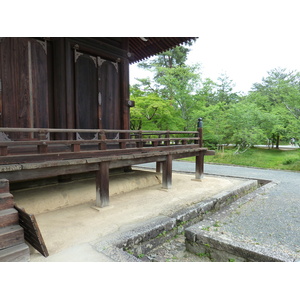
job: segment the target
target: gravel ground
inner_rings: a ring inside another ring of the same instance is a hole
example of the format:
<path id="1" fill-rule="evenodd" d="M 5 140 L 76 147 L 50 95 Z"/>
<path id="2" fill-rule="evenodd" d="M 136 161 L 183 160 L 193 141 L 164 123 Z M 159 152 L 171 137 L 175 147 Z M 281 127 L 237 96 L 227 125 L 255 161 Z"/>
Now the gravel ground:
<path id="1" fill-rule="evenodd" d="M 182 234 L 167 243 L 165 243 L 149 252 L 148 254 L 139 258 L 145 262 L 208 262 L 210 261 L 207 257 L 199 255 L 195 255 L 187 251 L 185 247 L 185 238 L 183 234 Z"/>
<path id="2" fill-rule="evenodd" d="M 219 220 L 219 230 L 233 237 L 247 241 L 253 241 L 258 244 L 276 248 L 286 252 L 293 253 L 300 256 L 300 188 L 300 173 L 287 171 L 271 170 L 223 165 L 219 165 L 205 164 L 204 170 L 206 174 L 268 180 L 275 183 L 272 187 L 236 209 L 234 212 Z M 193 172 L 194 164 L 188 162 L 174 161 L 173 166 L 173 171 L 189 172 Z"/>

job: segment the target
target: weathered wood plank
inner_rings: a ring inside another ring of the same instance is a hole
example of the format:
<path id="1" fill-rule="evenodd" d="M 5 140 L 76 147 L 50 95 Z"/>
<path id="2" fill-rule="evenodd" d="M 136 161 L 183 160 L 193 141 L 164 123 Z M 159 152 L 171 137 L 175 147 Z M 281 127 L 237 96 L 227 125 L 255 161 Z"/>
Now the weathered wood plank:
<path id="1" fill-rule="evenodd" d="M 21 226 L 17 225 L 11 225 L 13 226 L 3 227 L 5 228 L 0 228 L 0 249 L 2 249 L 17 245 L 24 242 L 24 236 L 23 229 Z"/>
<path id="2" fill-rule="evenodd" d="M 15 225 L 19 224 L 18 212 L 13 208 L 7 208 L 9 209 L 0 210 L 0 228 L 6 227 L 7 226 Z"/>
<path id="3" fill-rule="evenodd" d="M 29 247 L 24 243 L 22 243 L 17 245 L 0 250 L 0 262 L 28 262 L 30 259 L 30 254 Z"/>
<path id="4" fill-rule="evenodd" d="M 0 210 L 8 209 L 13 207 L 14 206 L 14 202 L 13 195 L 9 193 L 5 192 L 6 193 L 0 193 Z"/>
<path id="5" fill-rule="evenodd" d="M 24 209 L 22 209 L 15 205 L 15 209 L 18 211 L 19 215 L 19 219 L 20 225 L 24 230 L 24 232 L 25 240 L 29 243 L 45 257 L 49 256 L 49 254 L 41 233 L 34 215 L 26 213 Z"/>
<path id="6" fill-rule="evenodd" d="M 3 193 L 9 193 L 10 189 L 9 191 L 9 181 L 6 179 L 0 179 L 0 194 Z"/>
<path id="7" fill-rule="evenodd" d="M 155 147 L 148 147 L 145 149 L 135 148 L 104 150 L 81 151 L 79 152 L 69 152 L 47 153 L 35 154 L 15 155 L 0 157 L 0 164 L 28 163 L 33 162 L 39 162 L 56 160 L 75 159 L 86 158 L 90 157 L 113 156 L 117 156 L 125 154 L 140 153 L 147 153 L 159 151 L 173 151 L 183 149 L 199 149 L 197 145 L 192 144 L 185 147 L 182 145 L 167 146 Z"/>

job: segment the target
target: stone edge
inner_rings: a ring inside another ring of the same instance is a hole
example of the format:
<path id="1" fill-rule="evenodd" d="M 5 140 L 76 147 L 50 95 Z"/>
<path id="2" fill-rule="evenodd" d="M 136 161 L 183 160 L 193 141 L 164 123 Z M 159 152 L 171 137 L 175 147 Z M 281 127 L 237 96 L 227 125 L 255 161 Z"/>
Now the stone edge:
<path id="1" fill-rule="evenodd" d="M 143 261 L 122 249 L 137 245 L 140 243 L 149 241 L 155 238 L 164 232 L 169 232 L 182 224 L 187 223 L 200 215 L 206 216 L 205 215 L 214 211 L 217 211 L 241 197 L 247 194 L 248 195 L 254 191 L 255 192 L 264 187 L 258 187 L 258 180 L 248 180 L 236 189 L 229 191 L 222 192 L 211 198 L 207 199 L 187 208 L 181 209 L 169 217 L 167 216 L 159 216 L 143 223 L 132 230 L 126 232 L 114 234 L 93 245 L 93 248 L 97 251 L 105 255 L 114 262 L 141 262 Z"/>

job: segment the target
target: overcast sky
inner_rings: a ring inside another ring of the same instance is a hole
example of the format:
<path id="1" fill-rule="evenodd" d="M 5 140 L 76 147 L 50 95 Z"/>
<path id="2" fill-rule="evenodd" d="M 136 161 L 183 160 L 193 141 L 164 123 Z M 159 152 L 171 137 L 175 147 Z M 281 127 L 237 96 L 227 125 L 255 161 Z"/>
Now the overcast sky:
<path id="1" fill-rule="evenodd" d="M 258 1 L 225 1 L 213 0 L 206 3 L 199 2 L 198 13 L 185 18 L 186 22 L 187 33 L 195 33 L 198 38 L 189 55 L 188 63 L 201 63 L 203 76 L 216 80 L 221 73 L 226 73 L 236 85 L 235 90 L 247 93 L 250 89 L 253 83 L 258 82 L 267 75 L 267 71 L 279 67 L 300 71 L 300 2 L 291 0 L 277 1 L 262 0 Z M 131 66 L 131 83 L 135 77 L 139 77 L 141 73 L 136 66 Z M 194 20 L 197 15 L 199 20 Z M 187 27 L 190 22 L 192 27 Z"/>
<path id="2" fill-rule="evenodd" d="M 182 2 L 167 0 L 153 0 L 143 7 L 139 0 L 121 0 L 97 2 L 90 0 L 85 0 L 85 5 L 73 5 L 71 15 L 69 3 L 56 0 L 44 4 L 43 8 L 39 0 L 31 0 L 25 1 L 17 0 L 3 3 L 0 23 L 3 36 L 139 36 L 147 37 L 162 36 L 180 36 L 199 37 L 189 56 L 188 63 L 201 63 L 203 76 L 216 80 L 219 75 L 225 72 L 236 85 L 236 91 L 248 92 L 254 82 L 260 82 L 269 70 L 278 67 L 286 68 L 290 70 L 300 70 L 300 0 L 186 0 Z M 143 73 L 133 65 L 130 70 L 131 84 L 134 77 L 144 77 Z M 41 13 L 36 13 L 40 9 Z"/>

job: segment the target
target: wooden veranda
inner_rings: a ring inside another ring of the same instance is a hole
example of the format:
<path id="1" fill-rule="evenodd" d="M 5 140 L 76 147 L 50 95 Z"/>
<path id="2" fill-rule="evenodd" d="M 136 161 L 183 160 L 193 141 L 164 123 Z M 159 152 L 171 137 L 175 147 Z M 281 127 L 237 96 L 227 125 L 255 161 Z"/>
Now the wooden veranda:
<path id="1" fill-rule="evenodd" d="M 12 182 L 18 182 L 69 174 L 94 172 L 96 180 L 96 206 L 103 207 L 109 205 L 109 169 L 129 167 L 133 165 L 150 162 L 157 162 L 157 171 L 162 170 L 162 188 L 171 188 L 172 180 L 172 159 L 196 156 L 195 171 L 196 180 L 203 176 L 203 167 L 204 155 L 212 155 L 214 152 L 202 147 L 202 127 L 195 131 L 134 131 L 130 130 L 78 129 L 22 128 L 0 128 L 2 139 L 0 143 L 0 177 L 5 178 Z M 19 133 L 26 134 L 32 138 L 28 140 L 13 140 L 9 137 Z M 62 133 L 70 139 L 52 139 L 56 135 Z M 80 136 L 93 136 L 93 138 L 84 139 Z"/>

